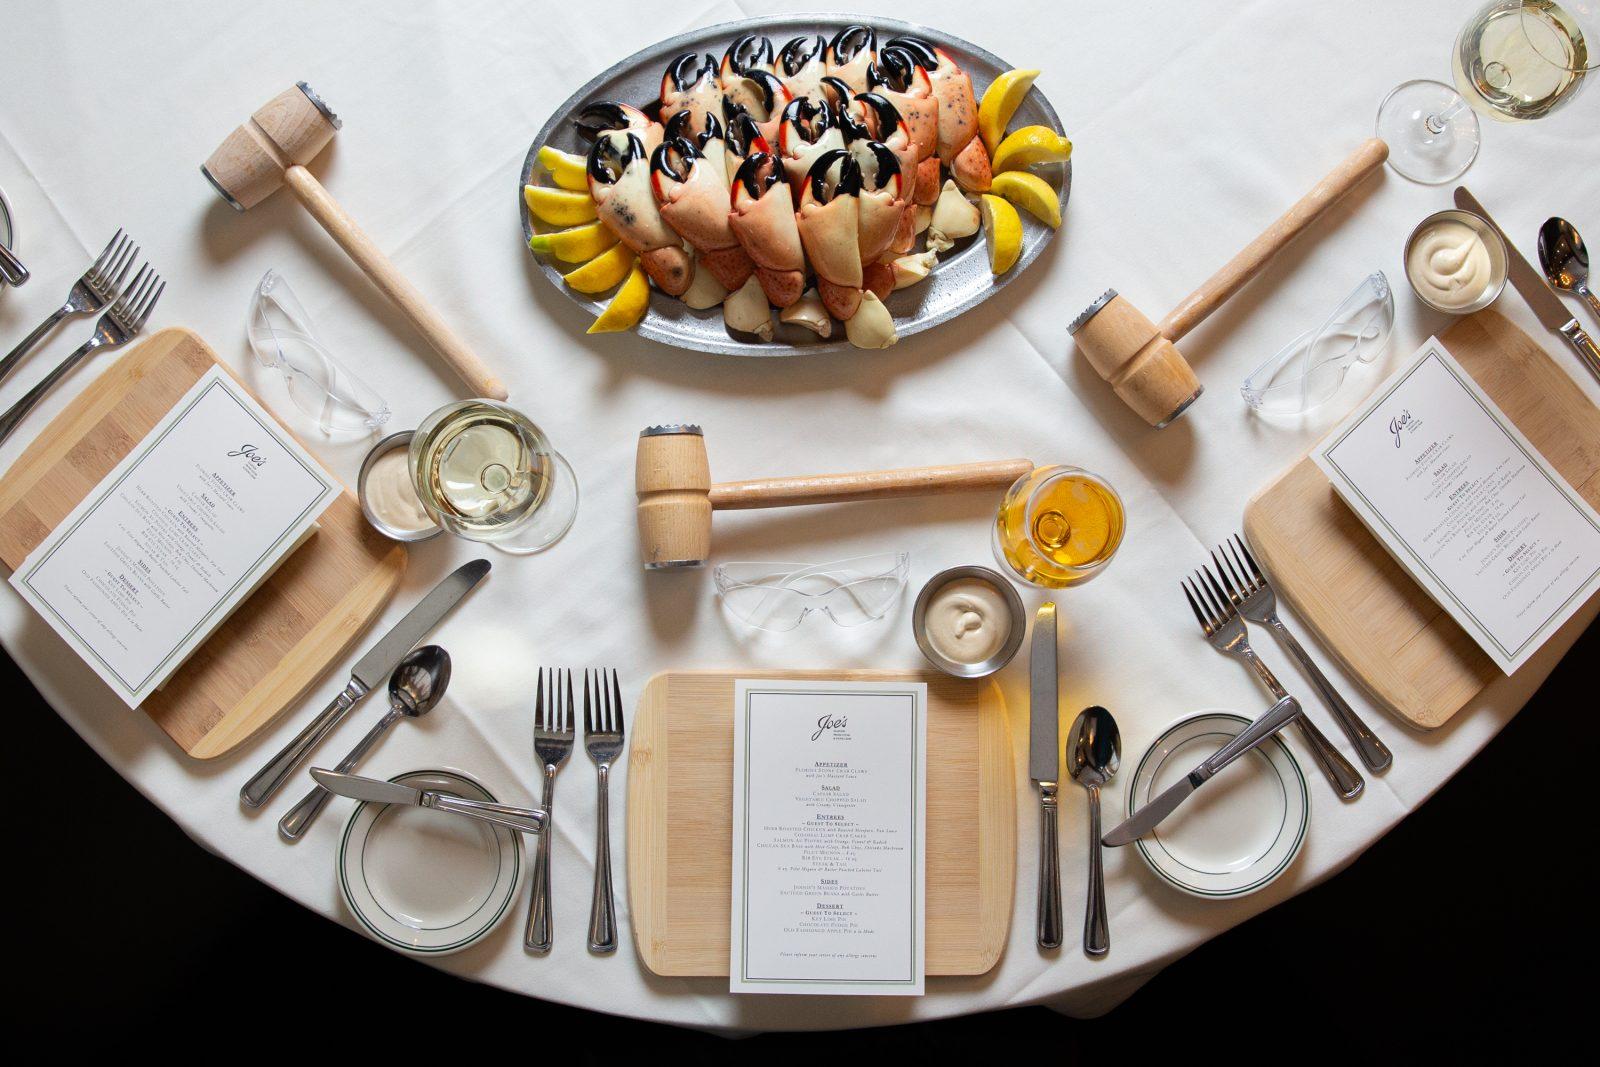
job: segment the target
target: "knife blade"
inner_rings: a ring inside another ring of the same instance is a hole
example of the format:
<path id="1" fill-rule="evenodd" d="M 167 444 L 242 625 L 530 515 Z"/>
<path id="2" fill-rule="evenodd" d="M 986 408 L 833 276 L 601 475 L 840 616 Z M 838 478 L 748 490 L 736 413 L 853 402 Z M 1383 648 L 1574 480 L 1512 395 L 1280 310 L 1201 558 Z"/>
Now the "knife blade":
<path id="1" fill-rule="evenodd" d="M 1029 774 L 1040 790 L 1041 822 L 1037 916 L 1037 941 L 1040 948 L 1055 949 L 1061 945 L 1063 933 L 1059 851 L 1058 782 L 1060 760 L 1056 604 L 1047 601 L 1037 610 L 1030 654 L 1030 753 Z"/>
<path id="2" fill-rule="evenodd" d="M 1178 782 L 1168 788 L 1104 836 L 1101 843 L 1111 848 L 1126 845 L 1151 832 L 1201 786 L 1235 759 L 1258 746 L 1303 712 L 1298 702 L 1293 696 L 1286 696 Z"/>
<path id="3" fill-rule="evenodd" d="M 1501 238 L 1506 248 L 1508 278 L 1546 329 L 1560 334 L 1572 345 L 1591 372 L 1600 378 L 1600 349 L 1562 302 L 1549 287 L 1544 278 L 1519 251 L 1500 226 L 1466 187 L 1457 186 L 1454 193 L 1454 200 L 1458 207 L 1480 216 Z"/>
<path id="4" fill-rule="evenodd" d="M 345 689 L 293 740 L 240 789 L 241 802 L 250 808 L 258 807 L 275 793 L 307 756 L 368 692 L 382 684 L 403 658 L 489 571 L 492 565 L 485 558 L 466 563 L 444 578 L 356 663 Z"/>
<path id="5" fill-rule="evenodd" d="M 463 816 L 524 833 L 541 833 L 548 814 L 540 809 L 529 809 L 463 798 L 437 790 L 425 790 L 395 782 L 381 780 L 312 767 L 310 774 L 319 784 L 332 793 L 364 802 L 415 806 Z"/>

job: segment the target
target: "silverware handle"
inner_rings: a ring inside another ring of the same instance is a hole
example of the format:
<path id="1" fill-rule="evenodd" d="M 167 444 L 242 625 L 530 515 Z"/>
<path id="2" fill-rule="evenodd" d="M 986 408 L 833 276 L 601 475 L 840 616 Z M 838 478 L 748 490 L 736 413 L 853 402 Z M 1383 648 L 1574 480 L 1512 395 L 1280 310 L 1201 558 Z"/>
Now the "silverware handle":
<path id="1" fill-rule="evenodd" d="M 1057 948 L 1062 944 L 1063 930 L 1060 869 L 1057 785 L 1041 783 L 1041 826 L 1038 893 L 1037 937 L 1039 947 L 1049 949 Z"/>
<path id="2" fill-rule="evenodd" d="M 258 808 L 279 789 L 293 772 L 350 710 L 367 691 L 353 678 L 341 693 L 282 750 L 242 787 L 240 794 L 241 802 L 250 808 Z"/>
<path id="3" fill-rule="evenodd" d="M 296 840 L 305 832 L 334 795 L 319 783 L 300 801 L 283 816 L 278 825 L 280 834 L 288 840 Z M 349 774 L 392 724 L 400 718 L 400 713 L 391 709 L 380 719 L 334 769 L 339 774 Z"/>
<path id="4" fill-rule="evenodd" d="M 1084 952 L 1091 957 L 1105 956 L 1110 948 L 1107 908 L 1105 893 L 1101 839 L 1101 814 L 1100 791 L 1098 787 L 1089 787 L 1089 836 L 1088 890 L 1083 941 Z"/>
<path id="5" fill-rule="evenodd" d="M 27 268 L 6 244 L 0 243 L 0 280 L 15 287 L 19 287 L 27 282 L 32 275 Z"/>
<path id="6" fill-rule="evenodd" d="M 1341 798 L 1352 799 L 1364 789 L 1364 780 L 1349 762 L 1306 715 L 1302 709 L 1296 720 L 1302 739 L 1310 749 L 1314 758 Z M 1244 645 L 1242 654 L 1275 698 L 1281 700 L 1288 695 L 1276 677 L 1249 645 Z"/>
<path id="7" fill-rule="evenodd" d="M 548 953 L 552 946 L 551 885 L 551 835 L 547 832 L 541 834 L 536 845 L 529 910 L 524 940 L 525 948 L 539 954 Z M 541 803 L 548 820 L 553 814 L 553 801 L 556 767 L 547 763 L 544 767 L 544 778 Z"/>
<path id="8" fill-rule="evenodd" d="M 1384 770 L 1392 764 L 1392 753 L 1348 704 L 1300 643 L 1274 613 L 1268 621 L 1288 649 L 1305 671 L 1369 770 L 1376 772 Z"/>
<path id="9" fill-rule="evenodd" d="M 5 441 L 37 403 L 68 373 L 92 351 L 100 346 L 98 339 L 92 339 L 66 358 L 0 417 L 0 444 Z"/>
<path id="10" fill-rule="evenodd" d="M 595 875 L 588 936 L 588 946 L 591 951 L 599 953 L 615 952 L 617 946 L 610 850 L 608 790 L 610 765 L 602 763 L 598 767 L 597 844 Z"/>
<path id="11" fill-rule="evenodd" d="M 1296 698 L 1284 696 L 1265 714 L 1259 717 L 1202 763 L 1194 774 L 1199 774 L 1201 783 L 1207 780 L 1243 754 L 1253 749 L 1278 732 L 1292 720 L 1304 714 Z"/>
<path id="12" fill-rule="evenodd" d="M 33 349 L 40 339 L 69 314 L 70 306 L 64 305 L 53 313 L 26 336 L 0 361 L 0 381 L 4 380 L 29 352 Z"/>
<path id="13" fill-rule="evenodd" d="M 1600 300 L 1587 285 L 1580 285 L 1576 290 L 1589 307 L 1592 313 L 1600 320 Z"/>
<path id="14" fill-rule="evenodd" d="M 1562 334 L 1577 352 L 1589 370 L 1596 378 L 1600 380 L 1600 349 L 1587 332 L 1583 330 L 1575 318 L 1559 329 Z"/>
<path id="15" fill-rule="evenodd" d="M 460 815 L 490 824 L 528 834 L 541 834 L 545 823 L 546 813 L 539 809 L 529 809 L 495 803 L 477 801 L 432 791 L 424 793 L 422 806 L 435 810 Z"/>

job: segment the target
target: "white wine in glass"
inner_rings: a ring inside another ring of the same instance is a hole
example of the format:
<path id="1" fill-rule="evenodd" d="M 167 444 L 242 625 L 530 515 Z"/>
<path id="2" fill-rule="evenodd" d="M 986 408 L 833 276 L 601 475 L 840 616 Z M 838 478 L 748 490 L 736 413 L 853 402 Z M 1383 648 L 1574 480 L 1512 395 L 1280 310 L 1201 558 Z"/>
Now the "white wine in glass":
<path id="1" fill-rule="evenodd" d="M 1452 59 L 1455 82 L 1467 99 L 1488 116 L 1507 122 L 1543 118 L 1573 98 L 1586 75 L 1600 58 L 1592 53 L 1594 25 L 1593 5 L 1570 0 L 1566 5 L 1549 0 L 1504 0 L 1483 6 L 1463 28 L 1458 37 Z"/>

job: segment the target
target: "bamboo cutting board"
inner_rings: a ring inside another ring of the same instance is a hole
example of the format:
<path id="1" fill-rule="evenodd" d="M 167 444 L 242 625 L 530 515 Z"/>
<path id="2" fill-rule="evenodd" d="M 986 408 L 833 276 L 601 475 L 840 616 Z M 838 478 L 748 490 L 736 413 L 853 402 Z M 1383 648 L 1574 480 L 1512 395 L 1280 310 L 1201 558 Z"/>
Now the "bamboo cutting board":
<path id="1" fill-rule="evenodd" d="M 928 685 L 926 851 L 926 970 L 929 975 L 984 974 L 998 962 L 1008 937 L 1016 873 L 1016 775 L 1007 716 L 1000 690 L 991 682 L 963 680 L 932 672 L 822 670 L 660 673 L 646 685 L 630 732 L 627 823 L 628 887 L 635 942 L 642 961 L 655 973 L 668 976 L 725 976 L 729 973 L 733 780 L 733 700 L 735 679 L 783 679 L 815 681 L 922 681 Z"/>
<path id="2" fill-rule="evenodd" d="M 381 537 L 365 521 L 355 497 L 345 489 L 320 518 L 317 532 L 295 550 L 141 708 L 186 753 L 202 760 L 233 750 L 299 698 L 368 626 L 392 595 L 408 561 L 404 546 Z M 0 561 L 14 571 L 55 526 L 104 478 L 218 359 L 204 341 L 188 330 L 174 328 L 161 331 L 128 352 L 84 389 L 41 433 L 0 480 Z"/>
<path id="3" fill-rule="evenodd" d="M 1418 727 L 1429 729 L 1442 725 L 1499 673 L 1498 668 L 1457 623 L 1413 580 L 1342 501 L 1310 457 L 1303 458 L 1263 490 L 1245 507 L 1244 526 L 1250 545 L 1280 593 L 1327 649 L 1382 707 Z M 1459 321 L 1440 338 L 1465 369 L 1560 473 L 1592 505 L 1600 507 L 1600 412 L 1539 345 L 1498 313 L 1486 309 Z"/>

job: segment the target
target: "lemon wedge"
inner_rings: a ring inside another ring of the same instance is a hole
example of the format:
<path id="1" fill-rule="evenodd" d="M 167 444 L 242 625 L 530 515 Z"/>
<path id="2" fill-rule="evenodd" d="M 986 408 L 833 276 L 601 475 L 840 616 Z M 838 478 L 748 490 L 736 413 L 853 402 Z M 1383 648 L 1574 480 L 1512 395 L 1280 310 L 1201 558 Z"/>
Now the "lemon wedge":
<path id="1" fill-rule="evenodd" d="M 1035 69 L 1014 69 L 1001 74 L 985 91 L 979 106 L 979 130 L 986 149 L 992 154 L 1005 135 L 1006 127 L 1023 99 L 1041 72 Z"/>
<path id="2" fill-rule="evenodd" d="M 602 292 L 615 286 L 627 277 L 636 258 L 631 249 L 619 243 L 583 265 L 565 274 L 564 281 L 568 286 L 582 293 L 591 294 Z"/>
<path id="3" fill-rule="evenodd" d="M 992 168 L 995 173 L 1024 169 L 1035 164 L 1064 162 L 1070 158 L 1072 147 L 1070 140 L 1047 127 L 1035 125 L 1022 128 L 1006 136 L 992 155 Z"/>
<path id="4" fill-rule="evenodd" d="M 1020 218 L 1015 207 L 1000 197 L 990 194 L 982 194 L 980 204 L 983 229 L 988 247 L 991 271 L 996 276 L 1004 274 L 1013 267 L 1021 253 L 1022 229 Z"/>
<path id="5" fill-rule="evenodd" d="M 1026 171 L 1008 171 L 994 175 L 991 192 L 1021 207 L 1052 228 L 1057 228 L 1061 225 L 1060 203 L 1058 194 L 1049 184 L 1037 175 Z"/>
<path id="6" fill-rule="evenodd" d="M 565 152 L 547 145 L 540 148 L 537 157 L 539 162 L 550 174 L 556 186 L 562 189 L 588 192 L 587 162 L 584 156 Z"/>
<path id="7" fill-rule="evenodd" d="M 642 268 L 635 261 L 626 279 L 607 307 L 586 332 L 590 334 L 625 331 L 634 327 L 642 320 L 648 309 L 650 295 L 649 284 Z"/>
<path id="8" fill-rule="evenodd" d="M 618 243 L 618 238 L 605 224 L 597 221 L 584 225 L 544 234 L 534 234 L 529 243 L 532 251 L 553 256 L 561 261 L 571 263 L 586 263 Z"/>
<path id="9" fill-rule="evenodd" d="M 563 226 L 572 226 L 595 220 L 597 216 L 595 206 L 587 191 L 568 190 L 542 186 L 526 185 L 524 189 L 525 201 L 530 211 L 540 220 L 552 225 Z"/>

